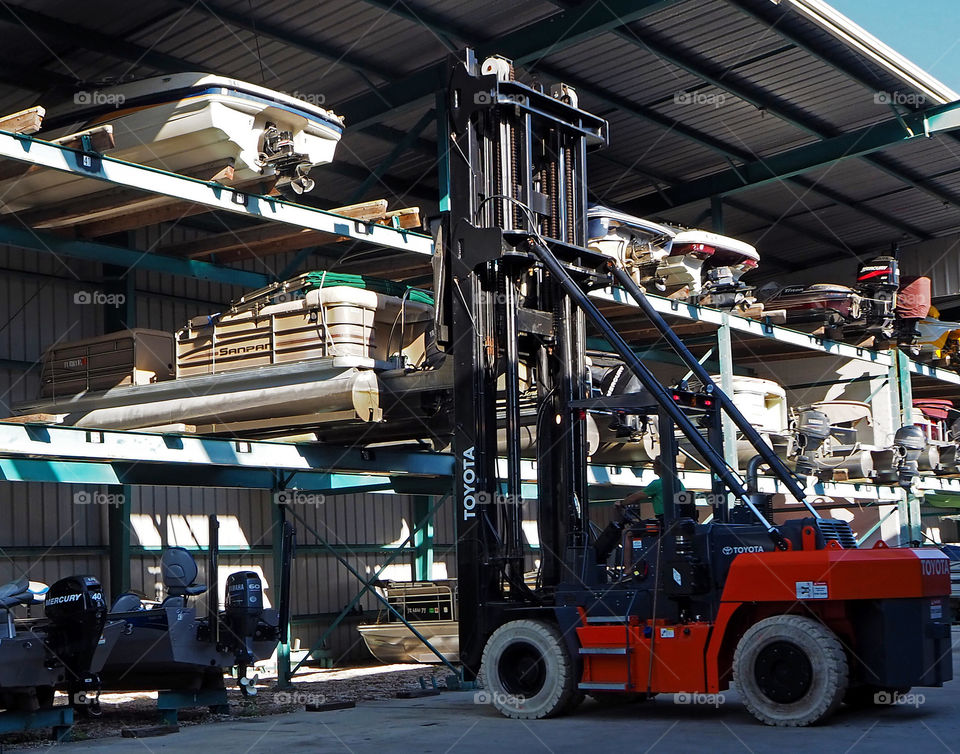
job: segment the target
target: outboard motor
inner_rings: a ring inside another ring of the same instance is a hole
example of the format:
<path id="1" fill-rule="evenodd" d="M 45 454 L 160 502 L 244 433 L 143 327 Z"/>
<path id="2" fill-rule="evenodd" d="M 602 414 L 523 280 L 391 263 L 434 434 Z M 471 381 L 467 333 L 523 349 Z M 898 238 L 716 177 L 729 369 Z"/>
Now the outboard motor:
<path id="1" fill-rule="evenodd" d="M 86 689 L 99 687 L 99 679 L 90 670 L 106 623 L 108 609 L 100 582 L 93 576 L 71 576 L 58 581 L 49 588 L 44 605 L 44 613 L 50 623 L 46 641 L 49 652 L 49 662 L 54 663 L 62 662 L 68 671 L 68 685 L 73 689 Z"/>
<path id="2" fill-rule="evenodd" d="M 895 434 L 893 444 L 896 454 L 894 462 L 898 475 L 899 485 L 908 489 L 919 472 L 918 463 L 921 453 L 926 445 L 926 439 L 921 428 L 914 425 L 902 426 Z"/>
<path id="3" fill-rule="evenodd" d="M 706 275 L 707 279 L 702 292 L 698 299 L 698 303 L 705 305 L 723 309 L 730 309 L 745 301 L 747 292 L 753 289 L 739 282 L 732 269 L 728 266 L 719 266 L 707 270 Z"/>
<path id="4" fill-rule="evenodd" d="M 895 333 L 895 321 L 897 292 L 900 286 L 899 264 L 893 256 L 880 256 L 861 265 L 858 272 L 856 288 L 862 298 L 861 307 L 861 314 L 864 319 L 864 329 L 868 332 L 890 339 Z"/>
<path id="5" fill-rule="evenodd" d="M 314 188 L 315 182 L 307 176 L 312 166 L 306 155 L 296 152 L 291 131 L 282 131 L 273 123 L 268 122 L 262 135 L 258 162 L 262 168 L 273 167 L 279 176 L 275 186 L 281 193 L 298 195 L 309 192 Z"/>
<path id="6" fill-rule="evenodd" d="M 225 609 L 224 625 L 230 643 L 237 652 L 238 665 L 244 666 L 253 661 L 252 643 L 260 620 L 264 612 L 262 583 L 258 573 L 251 571 L 240 571 L 229 575 L 226 582 Z"/>
<path id="7" fill-rule="evenodd" d="M 796 462 L 796 473 L 801 476 L 813 475 L 819 466 L 815 457 L 816 452 L 831 434 L 831 427 L 828 417 L 823 412 L 811 409 L 800 412 L 795 429 L 798 448 L 798 456 Z"/>

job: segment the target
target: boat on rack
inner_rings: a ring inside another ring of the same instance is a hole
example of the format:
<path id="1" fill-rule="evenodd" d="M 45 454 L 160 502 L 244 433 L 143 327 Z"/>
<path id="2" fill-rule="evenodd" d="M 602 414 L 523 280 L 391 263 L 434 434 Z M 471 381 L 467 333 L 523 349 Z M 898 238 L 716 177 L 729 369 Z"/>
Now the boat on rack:
<path id="1" fill-rule="evenodd" d="M 233 169 L 232 183 L 243 183 L 259 178 L 276 178 L 277 190 L 294 195 L 313 189 L 310 168 L 331 162 L 345 126 L 341 117 L 304 99 L 227 77 L 197 71 L 154 77 L 76 93 L 73 101 L 48 108 L 38 138 L 49 140 L 90 129 L 110 126 L 114 145 L 107 153 L 110 157 L 207 180 L 227 166 Z M 90 191 L 87 179 L 54 171 L 40 171 L 0 182 L 0 213 L 22 212 L 74 199 Z M 16 191 L 3 191 L 8 181 L 16 181 Z M 92 214 L 81 220 L 100 219 L 100 215 Z M 40 223 L 34 227 L 57 227 Z"/>
<path id="2" fill-rule="evenodd" d="M 752 288 L 740 280 L 742 275 L 757 267 L 760 256 L 754 247 L 742 241 L 705 230 L 680 228 L 650 221 L 600 206 L 588 208 L 588 234 L 590 247 L 613 258 L 646 290 L 673 297 L 690 299 L 694 302 L 721 308 L 744 307 L 752 304 Z"/>

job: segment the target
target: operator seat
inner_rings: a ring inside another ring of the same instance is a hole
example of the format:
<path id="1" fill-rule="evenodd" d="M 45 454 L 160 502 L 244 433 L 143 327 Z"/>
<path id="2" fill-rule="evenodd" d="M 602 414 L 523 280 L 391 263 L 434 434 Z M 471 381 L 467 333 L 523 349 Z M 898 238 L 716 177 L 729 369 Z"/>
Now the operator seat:
<path id="1" fill-rule="evenodd" d="M 206 585 L 195 584 L 198 574 L 198 567 L 192 555 L 183 547 L 172 547 L 165 550 L 161 558 L 161 572 L 164 585 L 167 591 L 167 596 L 162 603 L 161 607 L 185 606 L 187 597 L 202 594 L 207 590 Z"/>

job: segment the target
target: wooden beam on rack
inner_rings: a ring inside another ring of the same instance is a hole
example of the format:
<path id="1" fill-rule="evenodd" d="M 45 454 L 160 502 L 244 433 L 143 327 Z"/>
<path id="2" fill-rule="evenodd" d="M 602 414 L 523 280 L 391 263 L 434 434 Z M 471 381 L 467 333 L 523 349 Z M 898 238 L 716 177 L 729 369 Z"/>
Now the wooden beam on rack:
<path id="1" fill-rule="evenodd" d="M 0 117 L 0 130 L 21 134 L 30 134 L 39 131 L 45 111 L 43 107 L 38 106 Z"/>

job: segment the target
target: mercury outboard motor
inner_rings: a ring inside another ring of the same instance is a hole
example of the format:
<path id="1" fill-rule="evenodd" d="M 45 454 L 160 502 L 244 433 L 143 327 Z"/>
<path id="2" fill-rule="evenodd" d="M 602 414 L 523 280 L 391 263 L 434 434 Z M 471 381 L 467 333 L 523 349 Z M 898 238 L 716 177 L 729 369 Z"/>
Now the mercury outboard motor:
<path id="1" fill-rule="evenodd" d="M 798 456 L 796 462 L 796 473 L 801 476 L 806 476 L 814 474 L 818 467 L 815 456 L 816 452 L 831 434 L 831 427 L 827 415 L 820 411 L 811 409 L 801 411 L 797 420 L 795 430 L 798 449 Z"/>
<path id="2" fill-rule="evenodd" d="M 914 425 L 902 426 L 895 434 L 893 445 L 896 453 L 895 466 L 898 473 L 898 480 L 901 487 L 909 488 L 919 472 L 918 464 L 921 453 L 926 445 L 926 439 L 921 428 Z"/>
<path id="3" fill-rule="evenodd" d="M 899 266 L 897 260 L 892 256 L 879 256 L 861 265 L 858 272 L 856 288 L 861 297 L 861 315 L 863 319 L 863 327 L 867 332 L 889 339 L 895 334 L 896 300 L 900 283 Z"/>
<path id="4" fill-rule="evenodd" d="M 99 677 L 89 669 L 95 665 L 94 656 L 98 649 L 106 622 L 108 609 L 100 582 L 93 576 L 71 576 L 58 581 L 49 588 L 44 604 L 44 613 L 49 622 L 46 641 L 50 663 L 63 663 L 67 670 L 67 686 L 73 691 L 99 689 Z"/>

